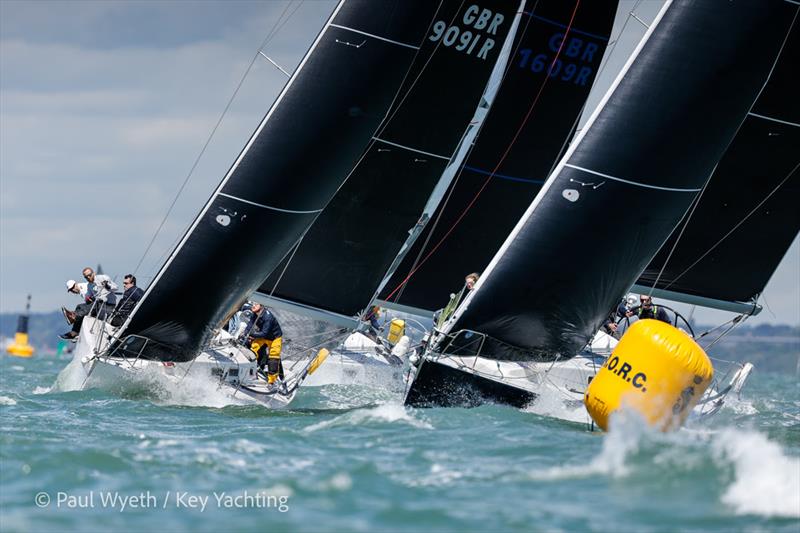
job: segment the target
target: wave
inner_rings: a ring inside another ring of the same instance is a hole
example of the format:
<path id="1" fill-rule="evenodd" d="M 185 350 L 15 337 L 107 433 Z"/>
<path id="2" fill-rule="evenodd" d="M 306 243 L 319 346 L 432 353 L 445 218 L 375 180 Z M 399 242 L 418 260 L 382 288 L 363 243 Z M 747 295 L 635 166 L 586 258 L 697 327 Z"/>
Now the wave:
<path id="1" fill-rule="evenodd" d="M 577 401 L 570 397 L 564 397 L 557 388 L 552 388 L 550 394 L 541 394 L 532 402 L 523 409 L 523 411 L 542 416 L 554 418 L 571 422 L 587 423 L 591 423 L 591 420 L 582 401 Z"/>
<path id="2" fill-rule="evenodd" d="M 412 415 L 409 409 L 398 403 L 386 403 L 374 407 L 357 409 L 349 412 L 304 428 L 304 432 L 313 432 L 331 427 L 348 426 L 355 426 L 373 423 L 400 423 L 407 424 L 413 427 L 423 429 L 433 429 L 432 425 L 423 419 L 420 419 Z"/>
<path id="3" fill-rule="evenodd" d="M 12 398 L 5 396 L 0 396 L 0 405 L 11 406 L 16 405 L 17 401 Z"/>
<path id="4" fill-rule="evenodd" d="M 613 418 L 611 431 L 603 436 L 602 450 L 587 463 L 557 466 L 528 473 L 530 478 L 543 481 L 586 478 L 603 476 L 614 479 L 629 479 L 632 491 L 641 491 L 641 484 L 656 484 L 645 488 L 649 491 L 658 491 L 660 485 L 667 486 L 710 484 L 710 490 L 718 492 L 719 501 L 738 515 L 756 515 L 766 517 L 800 518 L 800 457 L 789 455 L 780 445 L 757 431 L 735 428 L 713 429 L 706 427 L 698 429 L 684 429 L 670 433 L 662 433 L 646 426 L 644 422 L 633 416 Z"/>
<path id="5" fill-rule="evenodd" d="M 787 456 L 779 445 L 758 432 L 729 429 L 721 432 L 712 442 L 713 448 L 718 461 L 732 464 L 735 472 L 735 479 L 727 488 L 722 496 L 722 502 L 733 508 L 738 515 L 753 514 L 768 516 L 800 518 L 800 458 Z"/>

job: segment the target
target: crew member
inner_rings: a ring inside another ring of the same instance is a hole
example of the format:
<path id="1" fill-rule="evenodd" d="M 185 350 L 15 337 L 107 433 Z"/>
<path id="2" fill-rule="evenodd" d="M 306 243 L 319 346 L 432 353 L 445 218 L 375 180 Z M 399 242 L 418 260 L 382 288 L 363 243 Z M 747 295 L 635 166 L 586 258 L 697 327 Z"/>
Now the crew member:
<path id="1" fill-rule="evenodd" d="M 457 293 L 451 293 L 449 302 L 444 308 L 439 310 L 434 313 L 434 322 L 437 328 L 441 328 L 444 324 L 452 315 L 460 304 L 465 295 L 473 290 L 480 276 L 477 272 L 469 273 L 465 278 L 465 286 Z"/>
<path id="2" fill-rule="evenodd" d="M 144 291 L 136 285 L 136 277 L 131 274 L 126 274 L 123 279 L 124 292 L 116 308 L 113 316 L 110 322 L 114 326 L 119 326 L 123 324 L 125 320 L 131 313 L 139 301 L 144 296 Z"/>
<path id="3" fill-rule="evenodd" d="M 257 355 L 257 365 L 261 371 L 266 364 L 268 384 L 275 384 L 278 378 L 282 380 L 284 376 L 281 361 L 282 339 L 282 330 L 275 315 L 259 303 L 253 303 L 249 311 L 246 311 L 244 319 L 247 324 L 245 331 L 248 332 L 248 338 L 251 348 Z"/>
<path id="4" fill-rule="evenodd" d="M 662 307 L 654 305 L 651 297 L 647 295 L 640 295 L 640 306 L 634 307 L 630 311 L 626 312 L 626 316 L 630 317 L 634 315 L 641 319 L 656 319 L 671 324 L 671 321 L 666 310 Z"/>
<path id="5" fill-rule="evenodd" d="M 79 335 L 84 316 L 96 317 L 102 320 L 113 312 L 116 301 L 115 291 L 118 287 L 108 276 L 101 274 L 96 275 L 92 267 L 85 267 L 82 273 L 87 283 L 85 294 L 79 289 L 84 297 L 85 303 L 78 305 L 73 313 L 65 313 L 68 322 L 72 322 L 72 329 L 58 337 L 67 340 L 76 339 Z M 71 279 L 67 285 L 68 292 L 75 292 L 76 283 L 71 286 Z"/>

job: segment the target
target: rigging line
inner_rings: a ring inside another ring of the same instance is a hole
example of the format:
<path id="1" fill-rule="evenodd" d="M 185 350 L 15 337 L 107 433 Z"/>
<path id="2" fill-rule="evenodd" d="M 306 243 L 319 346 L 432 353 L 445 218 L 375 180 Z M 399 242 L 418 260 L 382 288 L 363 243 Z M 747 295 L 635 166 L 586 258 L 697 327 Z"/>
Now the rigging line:
<path id="1" fill-rule="evenodd" d="M 295 6 L 294 10 L 287 16 L 284 19 L 278 27 L 277 27 L 272 35 L 270 35 L 266 42 L 262 45 L 261 49 L 278 34 L 304 3 L 304 0 L 300 0 Z M 288 3 L 291 4 L 291 1 Z"/>
<path id="2" fill-rule="evenodd" d="M 595 79 L 597 79 L 606 67 L 617 46 L 619 39 L 624 32 L 628 24 L 632 18 L 633 13 L 635 12 L 642 0 L 637 0 L 636 4 L 632 8 L 629 12 L 620 30 L 615 38 L 610 38 L 609 48 L 610 48 L 602 61 Z"/>
<path id="3" fill-rule="evenodd" d="M 728 237 L 734 232 L 781 188 L 786 182 L 791 177 L 797 172 L 800 167 L 800 163 L 798 163 L 780 183 L 768 193 L 768 195 L 764 198 L 727 233 L 721 238 L 702 255 L 668 284 L 664 288 L 665 290 L 671 286 L 677 281 L 718 246 Z"/>
<path id="4" fill-rule="evenodd" d="M 736 327 L 747 319 L 752 314 L 748 313 L 747 314 L 741 315 L 732 321 L 732 324 L 715 339 L 710 343 L 703 348 L 706 352 L 726 336 Z"/>
<path id="5" fill-rule="evenodd" d="M 800 164 L 797 165 L 777 187 L 733 228 L 699 258 L 664 287 L 665 290 L 671 286 L 706 256 L 734 231 L 780 188 L 785 181 L 795 172 Z M 692 216 L 713 176 L 719 164 L 718 161 L 705 184 L 689 214 L 684 225 L 651 288 L 649 293 L 651 297 L 666 267 L 690 221 Z M 768 83 L 781 56 L 798 16 L 800 9 L 797 9 L 793 18 L 764 83 L 755 98 L 748 111 L 748 115 L 755 106 Z M 726 153 L 746 121 L 747 113 L 738 126 L 733 136 L 729 141 L 722 156 Z"/>
<path id="6" fill-rule="evenodd" d="M 712 328 L 705 331 L 695 336 L 695 340 L 697 341 L 707 335 L 727 325 L 728 323 L 740 320 L 743 315 L 737 315 L 737 316 Z"/>
<path id="7" fill-rule="evenodd" d="M 177 202 L 194 173 L 195 170 L 227 113 L 258 57 L 261 50 L 275 34 L 275 29 L 283 16 L 286 12 L 291 4 L 289 3 L 274 24 L 272 29 L 265 38 L 258 52 L 254 56 L 236 87 L 208 137 L 172 201 L 168 209 L 142 255 L 133 271 L 135 275 L 155 242 Z"/>
<path id="8" fill-rule="evenodd" d="M 410 268 L 409 272 L 415 271 L 417 266 L 433 236 L 438 225 L 442 218 L 452 196 L 460 180 L 467 162 L 468 162 L 475 145 L 475 140 L 474 140 L 467 153 L 448 191 L 446 196 L 437 209 L 436 215 L 415 259 Z M 523 37 L 525 36 L 539 2 L 539 0 L 536 0 L 518 40 L 515 48 L 509 58 L 515 57 L 521 45 Z M 498 84 L 498 89 L 494 99 L 496 99 L 514 62 L 509 60 L 502 76 Z M 479 131 L 476 136 L 476 140 L 480 138 L 480 130 L 482 130 L 488 120 L 491 113 L 491 107 L 481 125 Z M 394 298 L 397 302 L 402 296 L 406 285 L 403 286 Z"/>
<path id="9" fill-rule="evenodd" d="M 301 235 L 298 239 L 291 252 L 287 260 L 285 265 L 278 278 L 274 284 L 269 294 L 272 297 L 277 288 L 285 273 L 292 261 L 296 253 L 299 249 L 302 242 L 309 231 L 313 223 L 308 225 Z"/>
<path id="10" fill-rule="evenodd" d="M 388 301 L 401 287 L 407 283 L 414 274 L 436 251 L 441 245 L 445 241 L 475 203 L 494 175 L 497 172 L 517 140 L 522 130 L 527 123 L 547 83 L 550 78 L 549 74 L 552 70 L 556 62 L 559 58 L 570 31 L 581 0 L 577 0 L 569 22 L 564 33 L 564 36 L 541 85 L 525 116 L 520 124 L 511 141 L 493 170 L 475 195 L 445 234 L 436 244 L 415 269 L 410 272 L 406 277 L 385 299 Z"/>

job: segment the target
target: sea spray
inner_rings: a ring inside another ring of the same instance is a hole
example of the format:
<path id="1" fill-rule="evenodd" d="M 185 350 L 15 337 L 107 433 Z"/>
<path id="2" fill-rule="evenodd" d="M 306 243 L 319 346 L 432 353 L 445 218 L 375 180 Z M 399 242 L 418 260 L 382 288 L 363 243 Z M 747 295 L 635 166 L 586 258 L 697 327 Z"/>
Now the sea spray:
<path id="1" fill-rule="evenodd" d="M 737 514 L 752 514 L 783 517 L 800 518 L 800 458 L 787 456 L 778 444 L 769 440 L 763 435 L 754 431 L 725 429 L 713 441 L 713 449 L 716 460 L 733 465 L 734 478 L 722 496 L 722 502 L 734 508 Z"/>
<path id="2" fill-rule="evenodd" d="M 304 431 L 313 432 L 333 427 L 346 426 L 357 426 L 367 424 L 392 424 L 403 423 L 419 429 L 433 429 L 432 425 L 416 412 L 398 403 L 387 403 L 374 407 L 362 408 L 354 410 L 330 419 L 308 426 Z"/>

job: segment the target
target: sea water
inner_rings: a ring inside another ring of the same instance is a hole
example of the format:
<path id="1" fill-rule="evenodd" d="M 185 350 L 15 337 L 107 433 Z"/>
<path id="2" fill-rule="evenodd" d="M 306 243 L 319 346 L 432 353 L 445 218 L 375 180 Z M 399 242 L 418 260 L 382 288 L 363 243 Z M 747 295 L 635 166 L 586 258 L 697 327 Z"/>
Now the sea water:
<path id="1" fill-rule="evenodd" d="M 261 531 L 265 530 L 354 531 L 457 530 L 638 531 L 692 530 L 696 531 L 800 531 L 800 393 L 797 376 L 753 373 L 740 399 L 731 401 L 715 418 L 666 435 L 647 430 L 634 422 L 622 421 L 608 434 L 589 432 L 585 424 L 552 417 L 582 419 L 569 410 L 559 414 L 557 404 L 520 410 L 492 404 L 473 409 L 410 409 L 384 387 L 374 389 L 338 386 L 301 389 L 292 410 L 274 412 L 254 405 L 233 405 L 210 383 L 206 390 L 131 389 L 58 392 L 53 383 L 68 360 L 44 357 L 21 359 L 1 357 L 0 410 L 2 417 L 0 531 Z"/>

